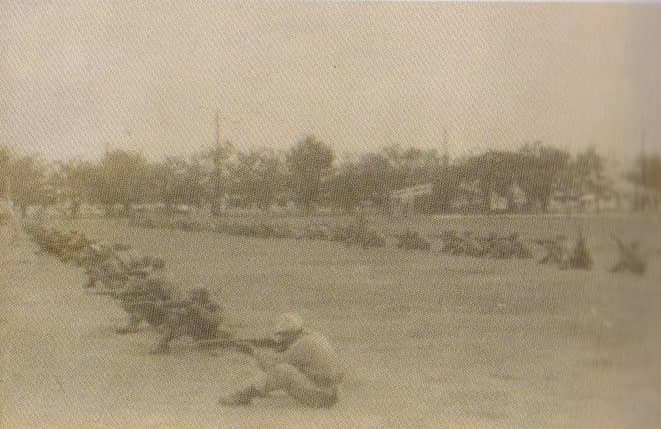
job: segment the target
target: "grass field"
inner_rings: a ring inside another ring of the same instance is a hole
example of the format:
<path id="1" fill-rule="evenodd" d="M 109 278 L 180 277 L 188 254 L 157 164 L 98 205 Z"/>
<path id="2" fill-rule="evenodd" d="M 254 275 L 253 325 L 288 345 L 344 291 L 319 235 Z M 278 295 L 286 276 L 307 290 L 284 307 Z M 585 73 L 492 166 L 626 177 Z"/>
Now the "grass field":
<path id="1" fill-rule="evenodd" d="M 204 353 L 180 342 L 169 356 L 148 356 L 157 334 L 148 330 L 129 337 L 114 336 L 111 328 L 124 317 L 109 299 L 83 294 L 81 271 L 46 256 L 34 256 L 28 246 L 2 257 L 3 288 L 3 408 L 5 427 L 348 427 L 496 427 L 653 428 L 661 421 L 661 334 L 661 256 L 655 251 L 646 277 L 607 273 L 618 255 L 611 235 L 640 240 L 650 250 L 661 248 L 661 222 L 658 217 L 569 217 L 372 218 L 370 226 L 392 234 L 408 226 L 428 235 L 446 229 L 519 233 L 526 241 L 561 232 L 574 237 L 579 226 L 583 229 L 596 262 L 592 271 L 563 271 L 528 260 L 497 260 L 450 256 L 438 253 L 439 242 L 434 241 L 431 252 L 402 250 L 392 247 L 366 250 L 331 242 L 284 239 L 265 240 L 210 233 L 131 228 L 121 221 L 83 220 L 74 226 L 94 237 L 127 243 L 144 252 L 165 257 L 168 273 L 186 288 L 199 284 L 209 285 L 246 336 L 265 333 L 273 317 L 283 311 L 298 310 L 313 328 L 326 333 L 344 357 L 348 370 L 340 404 L 330 411 L 306 410 L 280 396 L 258 401 L 250 408 L 227 409 L 216 406 L 216 397 L 255 370 L 249 359 L 233 352 Z M 29 403 L 30 412 L 21 411 Z"/>

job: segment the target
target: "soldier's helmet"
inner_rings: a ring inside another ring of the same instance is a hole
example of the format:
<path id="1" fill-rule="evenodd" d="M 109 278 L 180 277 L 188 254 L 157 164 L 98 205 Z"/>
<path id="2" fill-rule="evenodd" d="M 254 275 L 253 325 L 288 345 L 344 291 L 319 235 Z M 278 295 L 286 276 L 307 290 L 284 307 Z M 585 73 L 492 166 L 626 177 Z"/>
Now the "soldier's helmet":
<path id="1" fill-rule="evenodd" d="M 106 253 L 108 253 L 112 251 L 112 245 L 109 243 L 105 241 L 102 240 L 97 242 L 90 245 L 90 249 L 95 252 L 99 254 Z"/>
<path id="2" fill-rule="evenodd" d="M 275 334 L 282 334 L 299 332 L 303 330 L 303 319 L 296 313 L 290 312 L 288 313 L 284 313 L 280 315 L 275 325 Z"/>

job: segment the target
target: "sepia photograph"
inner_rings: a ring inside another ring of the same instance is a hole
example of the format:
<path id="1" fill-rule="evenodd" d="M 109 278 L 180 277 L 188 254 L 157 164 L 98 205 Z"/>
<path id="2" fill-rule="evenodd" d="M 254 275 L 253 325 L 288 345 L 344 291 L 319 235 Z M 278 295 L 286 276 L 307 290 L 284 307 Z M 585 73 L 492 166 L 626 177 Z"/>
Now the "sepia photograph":
<path id="1" fill-rule="evenodd" d="M 659 428 L 661 417 L 661 3 L 304 1 L 178 1 L 0 0 L 0 428 L 503 428 Z"/>

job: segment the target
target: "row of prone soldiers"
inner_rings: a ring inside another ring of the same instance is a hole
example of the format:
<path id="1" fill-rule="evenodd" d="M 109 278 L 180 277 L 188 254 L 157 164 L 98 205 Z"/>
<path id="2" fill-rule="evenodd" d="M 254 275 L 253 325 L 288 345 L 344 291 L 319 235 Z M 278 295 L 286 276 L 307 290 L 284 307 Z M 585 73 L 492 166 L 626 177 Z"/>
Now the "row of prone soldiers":
<path id="1" fill-rule="evenodd" d="M 221 305 L 212 300 L 210 292 L 205 288 L 195 288 L 183 293 L 173 281 L 162 274 L 166 262 L 160 257 L 148 255 L 141 255 L 126 245 L 93 240 L 76 230 L 64 231 L 34 223 L 25 225 L 25 230 L 39 246 L 42 252 L 58 257 L 61 261 L 75 264 L 85 269 L 88 279 L 83 287 L 99 295 L 111 296 L 128 315 L 128 325 L 117 328 L 116 332 L 122 334 L 137 332 L 141 323 L 145 322 L 162 331 L 162 337 L 152 352 L 157 353 L 167 351 L 170 341 L 181 336 L 189 336 L 198 341 L 217 340 L 230 340 L 233 335 L 232 329 L 226 327 Z"/>
<path id="2" fill-rule="evenodd" d="M 470 231 L 466 231 L 459 235 L 458 231 L 449 230 L 441 233 L 439 236 L 443 242 L 442 251 L 453 255 L 463 255 L 477 257 L 489 257 L 498 259 L 515 258 L 532 258 L 532 253 L 528 246 L 520 239 L 517 233 L 501 236 L 494 232 L 487 235 L 474 237 Z"/>
<path id="3" fill-rule="evenodd" d="M 439 236 L 443 242 L 442 251 L 452 255 L 462 255 L 476 257 L 487 257 L 499 259 L 516 258 L 533 258 L 533 252 L 520 238 L 517 233 L 506 235 L 499 235 L 494 232 L 481 236 L 475 236 L 469 231 L 465 231 L 462 235 L 453 230 L 443 231 Z M 591 269 L 593 260 L 585 238 L 580 229 L 576 239 L 573 243 L 564 234 L 545 239 L 537 239 L 534 243 L 542 247 L 546 253 L 539 259 L 539 264 L 555 264 L 561 269 Z M 644 274 L 647 264 L 637 241 L 626 243 L 618 238 L 614 238 L 617 244 L 620 255 L 618 260 L 611 269 L 611 272 L 629 271 L 640 275 Z"/>
<path id="4" fill-rule="evenodd" d="M 44 252 L 54 255 L 65 261 L 72 261 L 85 268 L 89 278 L 84 287 L 115 298 L 128 315 L 128 325 L 117 328 L 117 334 L 137 332 L 141 323 L 146 322 L 161 331 L 162 335 L 152 353 L 161 353 L 167 351 L 172 340 L 184 336 L 192 337 L 196 346 L 234 348 L 252 356 L 260 368 L 255 377 L 247 380 L 235 389 L 220 397 L 219 404 L 226 406 L 240 406 L 250 404 L 254 398 L 267 396 L 270 392 L 283 391 L 302 404 L 317 408 L 332 407 L 338 400 L 338 388 L 344 376 L 344 366 L 325 336 L 306 328 L 301 317 L 295 313 L 283 313 L 275 324 L 274 334 L 271 338 L 239 339 L 227 324 L 222 306 L 214 301 L 207 288 L 193 288 L 183 295 L 176 284 L 161 274 L 166 264 L 160 257 L 140 256 L 127 246 L 95 241 L 76 231 L 63 232 L 37 224 L 25 225 L 26 231 Z"/>
<path id="5" fill-rule="evenodd" d="M 590 269 L 594 263 L 585 238 L 581 232 L 579 231 L 576 241 L 572 244 L 565 235 L 559 234 L 552 238 L 540 240 L 536 240 L 536 243 L 544 247 L 546 254 L 538 261 L 542 264 L 556 264 L 562 269 Z M 627 243 L 616 237 L 613 238 L 617 245 L 619 256 L 615 264 L 611 267 L 610 272 L 614 273 L 626 271 L 639 275 L 643 275 L 647 268 L 647 259 L 641 249 L 640 244 L 637 240 Z"/>

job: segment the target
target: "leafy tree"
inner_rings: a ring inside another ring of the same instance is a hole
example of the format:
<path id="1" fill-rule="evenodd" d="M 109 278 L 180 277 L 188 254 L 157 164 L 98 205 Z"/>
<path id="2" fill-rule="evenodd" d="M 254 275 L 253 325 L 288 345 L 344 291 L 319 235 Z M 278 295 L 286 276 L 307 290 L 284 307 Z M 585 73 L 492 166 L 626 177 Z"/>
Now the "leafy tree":
<path id="1" fill-rule="evenodd" d="M 509 198 L 512 186 L 520 177 L 522 170 L 525 166 L 521 155 L 515 152 L 503 151 L 488 151 L 486 153 L 469 157 L 459 163 L 456 169 L 457 180 L 467 182 L 477 182 L 482 195 L 482 210 L 488 211 L 491 203 L 491 196 L 493 192 Z"/>
<path id="2" fill-rule="evenodd" d="M 646 189 L 652 191 L 661 192 L 661 157 L 658 155 L 641 155 L 634 163 L 632 169 L 628 172 L 626 176 L 629 181 Z M 634 201 L 634 209 L 644 209 L 648 207 L 658 207 L 658 199 L 654 198 L 648 194 L 644 193 L 639 193 Z"/>
<path id="3" fill-rule="evenodd" d="M 342 168 L 338 171 L 346 177 L 337 177 L 335 182 L 345 180 L 344 188 L 355 195 L 345 195 L 345 204 L 355 200 L 368 200 L 379 206 L 387 205 L 390 193 L 394 190 L 425 183 L 433 183 L 438 181 L 441 160 L 436 149 L 423 150 L 413 147 L 404 149 L 399 145 L 391 145 L 382 148 L 379 152 L 365 154 L 356 162 L 346 168 Z M 353 188 L 348 187 L 353 180 Z M 337 187 L 342 184 L 336 182 Z"/>
<path id="4" fill-rule="evenodd" d="M 633 166 L 626 176 L 629 181 L 643 187 L 661 192 L 661 156 L 657 155 L 641 155 L 636 160 Z"/>
<path id="5" fill-rule="evenodd" d="M 365 181 L 359 166 L 354 162 L 346 162 L 341 165 L 327 183 L 327 193 L 330 201 L 336 206 L 347 212 L 352 212 L 361 200 L 365 199 L 369 191 L 365 185 Z"/>
<path id="6" fill-rule="evenodd" d="M 174 157 L 168 157 L 162 162 L 151 166 L 151 177 L 154 182 L 154 189 L 156 189 L 156 199 L 164 204 L 169 210 L 175 205 L 182 204 L 200 207 L 207 197 L 207 191 L 204 185 L 204 172 L 199 160 L 194 157 L 190 160 Z"/>
<path id="7" fill-rule="evenodd" d="M 375 204 L 382 207 L 388 204 L 389 194 L 392 190 L 400 188 L 402 182 L 399 178 L 399 174 L 385 154 L 381 153 L 368 153 L 361 157 L 356 166 L 360 179 L 359 185 L 362 195 L 362 199 L 371 201 Z"/>
<path id="8" fill-rule="evenodd" d="M 334 158 L 334 153 L 331 147 L 323 142 L 318 140 L 313 136 L 309 136 L 299 142 L 286 153 L 286 160 L 289 176 L 289 183 L 296 202 L 305 208 L 306 214 L 310 212 L 313 203 L 319 202 L 320 196 L 320 192 L 323 179 L 329 174 Z"/>
<path id="9" fill-rule="evenodd" d="M 11 159 L 12 159 L 9 148 L 5 146 L 0 146 L 0 195 L 6 198 L 8 197 L 7 193 L 9 190 L 9 175 L 11 163 Z"/>
<path id="10" fill-rule="evenodd" d="M 232 169 L 234 180 L 232 191 L 241 197 L 246 204 L 256 206 L 263 210 L 268 209 L 285 188 L 284 166 L 280 157 L 271 149 L 264 148 L 237 153 L 237 160 Z"/>
<path id="11" fill-rule="evenodd" d="M 538 207 L 545 213 L 548 208 L 548 204 L 558 178 L 561 172 L 566 170 L 569 164 L 570 156 L 567 152 L 559 149 L 544 145 L 538 141 L 531 144 L 525 144 L 519 152 L 522 156 L 516 169 L 516 174 L 517 182 L 525 193 L 529 202 Z"/>
<path id="12" fill-rule="evenodd" d="M 433 189 L 432 193 L 433 197 L 433 211 L 438 212 L 447 212 L 451 211 L 452 203 L 458 194 L 460 181 L 460 176 L 457 168 L 455 167 L 448 166 L 448 168 L 442 169 L 437 176 L 433 183 Z"/>
<path id="13" fill-rule="evenodd" d="M 11 161 L 10 160 L 8 177 L 11 185 L 11 197 L 14 203 L 19 209 L 23 217 L 27 208 L 32 205 L 43 205 L 49 202 L 52 197 L 47 186 L 46 165 L 37 158 L 32 156 L 24 156 Z"/>
<path id="14" fill-rule="evenodd" d="M 591 193 L 597 196 L 597 203 L 601 197 L 608 195 L 611 189 L 611 184 L 605 174 L 605 169 L 606 165 L 604 157 L 598 154 L 594 146 L 590 146 L 583 152 L 578 154 L 573 164 L 570 169 L 575 174 L 574 182 L 578 188 L 580 193 Z"/>
<path id="15" fill-rule="evenodd" d="M 389 181 L 391 182 L 390 190 L 399 189 L 424 183 L 432 182 L 437 176 L 440 169 L 441 161 L 440 155 L 436 149 L 423 150 L 413 147 L 404 149 L 399 145 L 391 145 L 383 148 L 381 152 L 382 156 L 387 160 L 391 168 Z"/>
<path id="16" fill-rule="evenodd" d="M 153 191 L 149 177 L 148 164 L 139 152 L 117 150 L 106 153 L 101 162 L 101 177 L 97 185 L 98 200 L 109 209 L 114 205 L 123 205 L 125 215 L 129 211 L 132 204 L 146 200 L 148 195 Z"/>
<path id="17" fill-rule="evenodd" d="M 78 211 L 82 202 L 96 203 L 100 203 L 100 197 L 99 190 L 103 187 L 101 165 L 87 161 L 73 160 L 65 163 L 57 163 L 53 172 L 49 179 L 51 186 L 57 189 L 60 196 L 70 201 L 72 218 L 78 217 Z"/>

